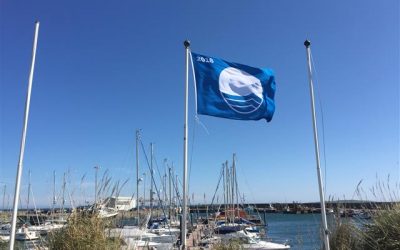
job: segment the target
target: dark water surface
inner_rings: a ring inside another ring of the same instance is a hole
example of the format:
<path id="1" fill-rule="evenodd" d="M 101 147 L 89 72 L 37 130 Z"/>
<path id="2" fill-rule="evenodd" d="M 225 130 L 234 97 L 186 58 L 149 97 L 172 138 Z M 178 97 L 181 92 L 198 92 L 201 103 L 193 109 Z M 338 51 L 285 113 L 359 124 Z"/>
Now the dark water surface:
<path id="1" fill-rule="evenodd" d="M 274 242 L 281 243 L 288 242 L 293 250 L 320 250 L 322 240 L 320 232 L 321 224 L 321 214 L 288 214 L 274 213 L 272 214 L 265 214 L 265 218 L 268 224 L 267 231 L 267 238 Z M 26 245 L 32 245 L 32 242 L 16 242 L 17 249 L 26 249 Z M 132 219 L 125 219 L 123 224 L 135 224 Z M 333 215 L 328 215 L 328 223 L 333 219 Z M 264 214 L 259 214 L 261 218 L 264 218 Z M 40 245 L 40 241 L 35 243 Z"/>
<path id="2" fill-rule="evenodd" d="M 321 223 L 321 214 L 284 214 L 277 213 L 273 214 L 266 214 L 266 219 L 268 224 L 268 228 L 267 235 L 273 241 L 282 242 L 289 239 L 289 244 L 291 245 L 291 249 L 299 250 L 300 249 L 308 250 L 309 249 L 321 249 L 322 238 L 320 233 Z M 333 215 L 328 215 L 328 221 L 333 219 Z"/>

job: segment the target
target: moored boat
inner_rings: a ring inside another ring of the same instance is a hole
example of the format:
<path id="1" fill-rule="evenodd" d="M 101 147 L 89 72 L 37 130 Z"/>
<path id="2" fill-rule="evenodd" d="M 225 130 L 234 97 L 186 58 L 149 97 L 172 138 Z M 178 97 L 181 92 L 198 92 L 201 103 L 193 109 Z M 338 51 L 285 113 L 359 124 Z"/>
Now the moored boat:
<path id="1" fill-rule="evenodd" d="M 21 241 L 30 240 L 34 240 L 39 239 L 40 235 L 37 231 L 30 231 L 26 225 L 24 225 L 20 228 L 19 228 L 15 234 L 15 239 Z"/>

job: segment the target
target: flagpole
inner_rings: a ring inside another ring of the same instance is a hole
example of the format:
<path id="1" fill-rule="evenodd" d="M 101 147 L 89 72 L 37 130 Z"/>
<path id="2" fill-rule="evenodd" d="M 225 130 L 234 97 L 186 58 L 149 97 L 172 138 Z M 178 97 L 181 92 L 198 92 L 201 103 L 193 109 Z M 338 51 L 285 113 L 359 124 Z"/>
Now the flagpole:
<path id="1" fill-rule="evenodd" d="M 187 224 L 186 226 L 187 208 L 187 152 L 188 144 L 187 140 L 188 134 L 188 89 L 189 67 L 189 59 L 190 41 L 186 40 L 185 39 L 184 43 L 186 55 L 185 56 L 185 88 L 184 121 L 184 145 L 183 168 L 183 209 L 181 221 L 181 249 L 186 249 L 186 232 Z"/>
<path id="2" fill-rule="evenodd" d="M 310 46 L 311 44 L 309 40 L 306 40 L 304 43 L 306 50 L 307 54 L 308 72 L 310 91 L 311 101 L 312 113 L 313 127 L 314 135 L 315 149 L 317 168 L 318 181 L 319 187 L 319 191 L 321 207 L 321 213 L 324 232 L 324 242 L 325 250 L 330 250 L 329 241 L 329 231 L 327 225 L 327 220 L 326 213 L 324 196 L 322 180 L 321 174 L 320 163 L 319 147 L 318 140 L 318 132 L 316 120 L 315 104 L 314 99 L 314 93 L 312 76 L 311 61 L 311 57 Z"/>
<path id="3" fill-rule="evenodd" d="M 16 224 L 18 209 L 18 204 L 20 192 L 20 186 L 21 178 L 23 167 L 23 162 L 25 146 L 26 137 L 29 112 L 31 93 L 33 77 L 35 62 L 37 43 L 39 30 L 39 24 L 40 24 L 37 20 L 35 23 L 35 32 L 33 44 L 31 65 L 29 77 L 28 88 L 26 102 L 23 128 L 22 132 L 22 136 L 20 150 L 19 160 L 17 170 L 14 198 L 12 219 L 12 223 L 9 248 L 10 250 L 14 250 L 15 233 L 16 229 Z"/>

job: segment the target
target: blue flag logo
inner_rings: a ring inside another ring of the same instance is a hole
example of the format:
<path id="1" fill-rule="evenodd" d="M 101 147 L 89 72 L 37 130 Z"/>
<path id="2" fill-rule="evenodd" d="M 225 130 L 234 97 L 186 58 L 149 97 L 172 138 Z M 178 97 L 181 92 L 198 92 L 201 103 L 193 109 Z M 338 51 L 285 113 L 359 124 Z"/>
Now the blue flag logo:
<path id="1" fill-rule="evenodd" d="M 244 120 L 256 120 L 265 119 L 269 122 L 272 118 L 275 108 L 274 100 L 275 88 L 275 79 L 272 71 L 268 69 L 262 69 L 240 64 L 228 62 L 221 59 L 206 56 L 194 53 L 192 53 L 192 60 L 195 74 L 197 97 L 197 113 L 202 114 L 231 119 Z"/>

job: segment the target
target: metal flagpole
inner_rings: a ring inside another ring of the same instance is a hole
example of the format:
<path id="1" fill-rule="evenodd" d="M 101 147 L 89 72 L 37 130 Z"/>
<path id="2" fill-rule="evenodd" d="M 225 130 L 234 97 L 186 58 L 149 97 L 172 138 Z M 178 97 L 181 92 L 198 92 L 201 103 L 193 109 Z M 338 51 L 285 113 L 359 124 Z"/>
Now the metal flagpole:
<path id="1" fill-rule="evenodd" d="M 315 149 L 317 168 L 318 181 L 319 187 L 319 191 L 321 207 L 321 213 L 324 232 L 324 245 L 326 250 L 330 250 L 329 241 L 329 230 L 328 232 L 326 213 L 324 196 L 320 165 L 319 145 L 318 142 L 318 132 L 316 120 L 316 116 L 314 98 L 313 82 L 312 78 L 311 59 L 310 44 L 311 46 L 310 40 L 305 40 L 304 44 L 306 48 L 307 55 L 308 71 L 310 90 L 311 101 L 312 113 L 313 125 L 314 135 Z"/>
<path id="2" fill-rule="evenodd" d="M 186 55 L 185 56 L 185 63 L 186 67 L 185 72 L 185 87 L 184 120 L 184 145 L 183 168 L 183 205 L 182 209 L 183 209 L 181 221 L 181 248 L 184 249 L 186 248 L 186 232 L 187 224 L 186 226 L 187 208 L 187 154 L 187 150 L 188 144 L 187 140 L 188 134 L 188 90 L 189 68 L 189 59 L 190 41 L 186 40 L 185 39 L 184 43 Z"/>
<path id="3" fill-rule="evenodd" d="M 40 22 L 36 21 L 35 26 L 35 32 L 33 46 L 31 66 L 29 77 L 28 89 L 26 101 L 24 120 L 24 124 L 23 126 L 21 143 L 19 160 L 18 164 L 16 180 L 14 198 L 12 219 L 12 223 L 9 248 L 10 250 L 14 250 L 15 233 L 16 229 L 16 224 L 18 208 L 18 204 L 20 192 L 20 186 L 21 178 L 23 167 L 23 162 L 25 146 L 26 137 L 28 120 L 30 103 L 31 92 L 35 62 L 37 43 L 39 30 L 39 26 Z"/>

